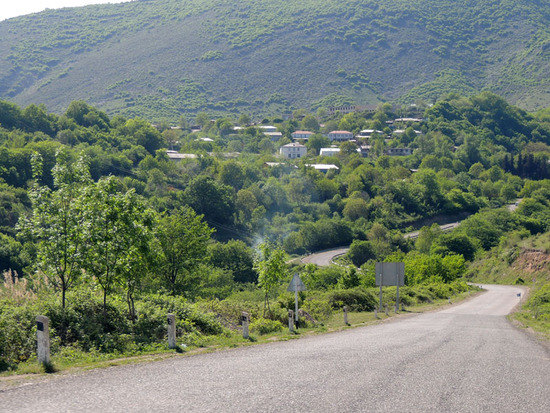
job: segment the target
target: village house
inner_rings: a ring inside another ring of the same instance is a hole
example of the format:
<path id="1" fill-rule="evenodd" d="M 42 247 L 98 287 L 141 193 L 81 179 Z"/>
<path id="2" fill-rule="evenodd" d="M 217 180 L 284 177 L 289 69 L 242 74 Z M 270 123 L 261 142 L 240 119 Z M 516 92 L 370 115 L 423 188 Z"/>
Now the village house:
<path id="1" fill-rule="evenodd" d="M 352 133 L 348 131 L 333 131 L 328 133 L 328 138 L 332 141 L 348 141 L 353 139 L 353 133 Z"/>
<path id="2" fill-rule="evenodd" d="M 307 131 L 296 131 L 291 134 L 292 139 L 304 140 L 307 141 L 313 134 L 313 132 Z"/>
<path id="3" fill-rule="evenodd" d="M 300 158 L 304 157 L 307 153 L 307 147 L 299 143 L 293 142 L 280 147 L 279 151 L 281 155 L 285 158 L 289 159 Z"/>
<path id="4" fill-rule="evenodd" d="M 412 155 L 414 149 L 410 148 L 389 148 L 385 150 L 385 154 L 389 156 L 407 156 Z"/>
<path id="5" fill-rule="evenodd" d="M 329 148 L 321 148 L 320 151 L 319 155 L 322 156 L 335 156 L 340 152 L 340 148 L 335 147 L 331 147 Z"/>
<path id="6" fill-rule="evenodd" d="M 310 167 L 321 172 L 326 173 L 331 170 L 333 170 L 338 171 L 339 169 L 336 165 L 332 164 L 306 164 L 306 167 Z"/>

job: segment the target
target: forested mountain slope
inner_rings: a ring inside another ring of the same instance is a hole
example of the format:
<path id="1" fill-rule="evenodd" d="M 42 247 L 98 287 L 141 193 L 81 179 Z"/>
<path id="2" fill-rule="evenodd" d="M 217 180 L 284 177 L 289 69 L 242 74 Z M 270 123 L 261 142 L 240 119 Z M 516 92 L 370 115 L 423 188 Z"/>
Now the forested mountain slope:
<path id="1" fill-rule="evenodd" d="M 367 105 L 389 100 L 408 104 L 420 99 L 431 102 L 450 90 L 466 95 L 489 89 L 528 111 L 549 106 L 548 77 L 550 57 L 549 2 L 533 0 L 458 0 L 240 0 L 152 0 L 47 11 L 0 22 L 0 97 L 25 106 L 32 103 L 45 103 L 49 110 L 62 113 L 73 99 L 83 99 L 112 115 L 143 116 L 152 120 L 173 119 L 202 110 L 212 113 L 273 113 L 299 107 L 310 109 L 345 103 Z"/>

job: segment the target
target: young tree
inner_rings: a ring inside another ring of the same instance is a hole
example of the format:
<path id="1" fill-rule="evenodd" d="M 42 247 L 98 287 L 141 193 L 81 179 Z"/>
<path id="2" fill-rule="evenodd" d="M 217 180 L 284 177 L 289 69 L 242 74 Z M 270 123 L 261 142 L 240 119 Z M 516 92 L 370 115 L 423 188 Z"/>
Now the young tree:
<path id="1" fill-rule="evenodd" d="M 264 307 L 264 317 L 266 313 L 266 309 L 271 312 L 269 304 L 269 295 L 280 283 L 287 275 L 288 270 L 285 260 L 285 254 L 282 248 L 274 248 L 266 243 L 262 243 L 259 247 L 262 256 L 255 262 L 255 268 L 259 275 L 258 280 L 258 285 L 265 292 Z"/>
<path id="2" fill-rule="evenodd" d="M 194 210 L 189 207 L 184 207 L 169 214 L 164 214 L 159 221 L 157 236 L 161 249 L 161 276 L 173 294 L 184 289 L 182 277 L 207 259 L 207 244 L 214 230 L 209 227 L 207 223 L 202 221 L 203 216 L 196 214 Z"/>
<path id="3" fill-rule="evenodd" d="M 142 273 L 144 258 L 148 250 L 153 226 L 154 218 L 153 212 L 147 209 L 145 205 L 132 189 L 125 193 L 119 192 L 118 182 L 113 176 L 99 180 L 96 184 L 89 185 L 86 189 L 80 206 L 84 214 L 83 229 L 85 240 L 85 257 L 83 266 L 91 275 L 95 276 L 103 291 L 103 303 L 105 313 L 108 294 L 112 292 L 117 285 L 126 282 L 129 307 L 133 302 L 133 291 Z"/>
<path id="4" fill-rule="evenodd" d="M 80 197 L 87 186 L 92 185 L 89 170 L 83 158 L 72 164 L 69 161 L 67 153 L 59 150 L 56 157 L 58 162 L 52 171 L 54 179 L 54 190 L 44 185 L 38 184 L 43 173 L 42 157 L 37 154 L 32 157 L 34 182 L 29 194 L 33 209 L 32 214 L 28 217 L 20 219 L 19 228 L 21 232 L 37 242 L 37 267 L 43 271 L 55 287 L 61 291 L 63 309 L 66 304 L 66 294 L 80 274 L 84 249 L 84 217 Z"/>

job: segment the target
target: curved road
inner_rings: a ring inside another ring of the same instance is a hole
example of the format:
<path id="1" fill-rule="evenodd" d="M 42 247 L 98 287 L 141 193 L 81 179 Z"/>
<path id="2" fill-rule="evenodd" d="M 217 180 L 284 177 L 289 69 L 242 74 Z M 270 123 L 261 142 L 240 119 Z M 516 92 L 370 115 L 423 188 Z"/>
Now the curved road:
<path id="1" fill-rule="evenodd" d="M 341 247 L 314 253 L 301 259 L 301 262 L 305 264 L 310 263 L 320 266 L 327 266 L 331 265 L 334 258 L 345 254 L 349 251 L 349 247 Z M 461 221 L 440 225 L 440 229 L 443 231 L 449 231 L 459 226 Z M 520 197 L 513 203 L 507 206 L 508 210 L 515 211 L 522 200 Z M 404 234 L 404 238 L 412 238 L 414 239 L 418 237 L 420 230 Z"/>
<path id="2" fill-rule="evenodd" d="M 345 254 L 349 251 L 349 247 L 340 247 L 311 254 L 301 259 L 301 262 L 305 264 L 310 263 L 315 264 L 319 266 L 327 266 L 331 265 L 333 260 L 337 257 Z M 440 225 L 440 229 L 443 231 L 447 231 L 455 228 L 459 226 L 461 222 L 456 222 L 448 224 Z M 415 231 L 403 235 L 405 239 L 410 238 L 417 238 L 420 231 Z"/>
<path id="3" fill-rule="evenodd" d="M 546 347 L 510 325 L 505 316 L 518 302 L 517 294 L 521 287 L 487 286 L 488 292 L 463 303 L 438 312 L 407 316 L 373 326 L 345 330 L 341 332 L 190 357 L 177 358 L 154 363 L 110 368 L 71 376 L 52 377 L 46 381 L 6 390 L 0 392 L 0 411 L 5 412 L 251 412 L 463 412 L 550 412 L 550 356 Z"/>

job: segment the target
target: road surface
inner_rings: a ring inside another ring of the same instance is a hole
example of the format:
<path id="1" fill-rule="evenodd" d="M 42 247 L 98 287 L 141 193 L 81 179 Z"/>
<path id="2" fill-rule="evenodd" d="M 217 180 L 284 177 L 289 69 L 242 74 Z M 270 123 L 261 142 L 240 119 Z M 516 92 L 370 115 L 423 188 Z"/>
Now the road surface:
<path id="1" fill-rule="evenodd" d="M 172 359 L 154 363 L 116 367 L 52 379 L 0 392 L 0 412 L 324 412 L 499 412 L 550 412 L 550 357 L 546 347 L 510 325 L 505 316 L 518 302 L 519 287 L 487 286 L 488 292 L 463 303 L 438 312 L 409 316 L 372 326 L 345 330 L 341 332 L 202 355 Z"/>
<path id="2" fill-rule="evenodd" d="M 332 264 L 334 259 L 339 256 L 345 254 L 349 251 L 349 247 L 340 247 L 319 252 L 309 255 L 301 259 L 302 263 L 306 264 L 309 263 L 315 264 L 319 266 L 328 266 Z M 447 224 L 440 225 L 440 229 L 443 231 L 448 231 L 453 229 L 459 226 L 461 222 L 456 222 Z M 405 239 L 410 238 L 414 239 L 418 237 L 420 231 L 415 231 L 403 235 Z"/>

